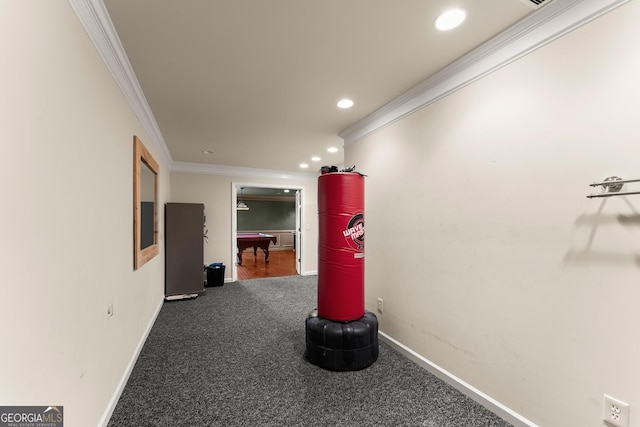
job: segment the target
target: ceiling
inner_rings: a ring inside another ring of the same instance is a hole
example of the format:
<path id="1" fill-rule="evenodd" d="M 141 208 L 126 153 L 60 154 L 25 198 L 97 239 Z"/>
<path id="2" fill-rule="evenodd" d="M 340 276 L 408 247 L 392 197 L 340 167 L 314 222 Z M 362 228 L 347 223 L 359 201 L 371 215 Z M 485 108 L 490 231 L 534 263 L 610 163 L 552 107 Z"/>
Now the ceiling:
<path id="1" fill-rule="evenodd" d="M 322 165 L 343 164 L 342 131 L 371 114 L 446 66 L 534 11 L 530 0 L 322 0 L 103 0 L 169 151 L 172 161 L 295 172 L 317 172 Z M 459 28 L 446 32 L 437 31 L 432 24 L 438 14 L 454 6 L 466 9 L 467 19 Z M 336 108 L 337 101 L 345 97 L 353 99 L 356 105 L 346 111 Z M 329 147 L 340 148 L 334 155 L 326 151 Z M 310 165 L 306 170 L 299 168 L 302 162 Z M 317 156 L 322 159 L 314 163 L 311 156 Z"/>

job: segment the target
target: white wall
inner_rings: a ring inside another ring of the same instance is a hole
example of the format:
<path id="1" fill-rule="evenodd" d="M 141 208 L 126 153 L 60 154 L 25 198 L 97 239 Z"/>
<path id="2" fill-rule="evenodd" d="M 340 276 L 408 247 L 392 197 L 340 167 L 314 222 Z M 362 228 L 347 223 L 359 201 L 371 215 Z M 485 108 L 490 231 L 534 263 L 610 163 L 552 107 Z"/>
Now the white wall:
<path id="1" fill-rule="evenodd" d="M 626 179 L 640 178 L 640 44 L 637 27 L 640 17 L 640 2 L 632 2 L 345 149 L 345 164 L 355 164 L 366 175 L 366 308 L 374 312 L 378 296 L 384 299 L 384 313 L 379 315 L 381 331 L 538 425 L 548 427 L 602 425 L 604 392 L 631 404 L 631 426 L 640 426 L 640 340 L 636 337 L 640 318 L 640 196 L 589 200 L 585 196 L 594 190 L 587 185 L 615 174 Z M 640 184 L 627 184 L 626 190 L 640 190 Z"/>
<path id="2" fill-rule="evenodd" d="M 0 183 L 0 228 L 0 286 L 2 293 L 0 300 L 0 402 L 4 405 L 64 405 L 65 426 L 95 426 L 105 419 L 121 381 L 163 298 L 164 252 L 134 273 L 133 267 L 133 134 L 139 135 L 157 160 L 161 160 L 67 2 L 43 0 L 9 0 L 0 2 L 0 50 L 3 54 L 0 76 Z M 168 165 L 160 163 L 160 202 L 165 202 L 169 191 Z M 114 306 L 113 318 L 106 315 L 109 304 Z"/>
<path id="3" fill-rule="evenodd" d="M 318 236 L 317 203 L 317 180 L 303 179 L 297 178 L 286 180 L 271 178 L 261 178 L 246 176 L 225 176 L 189 173 L 171 172 L 171 202 L 194 203 L 204 203 L 209 239 L 204 248 L 204 263 L 222 262 L 226 265 L 225 276 L 228 281 L 232 276 L 232 269 L 235 264 L 235 245 L 232 241 L 232 235 L 235 224 L 233 216 L 236 212 L 232 208 L 233 184 L 241 183 L 245 186 L 286 186 L 290 188 L 301 188 L 303 193 L 303 216 L 302 220 L 303 236 L 301 275 L 317 274 L 317 240 Z"/>

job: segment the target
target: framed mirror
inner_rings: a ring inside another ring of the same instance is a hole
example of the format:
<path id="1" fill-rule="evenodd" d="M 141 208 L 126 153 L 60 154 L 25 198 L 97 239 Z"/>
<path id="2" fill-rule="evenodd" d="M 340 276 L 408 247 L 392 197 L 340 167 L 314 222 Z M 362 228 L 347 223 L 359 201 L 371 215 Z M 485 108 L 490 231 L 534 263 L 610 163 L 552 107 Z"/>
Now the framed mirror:
<path id="1" fill-rule="evenodd" d="M 134 270 L 139 268 L 159 253 L 158 236 L 158 204 L 157 195 L 159 166 L 138 137 L 134 135 L 134 261 Z"/>

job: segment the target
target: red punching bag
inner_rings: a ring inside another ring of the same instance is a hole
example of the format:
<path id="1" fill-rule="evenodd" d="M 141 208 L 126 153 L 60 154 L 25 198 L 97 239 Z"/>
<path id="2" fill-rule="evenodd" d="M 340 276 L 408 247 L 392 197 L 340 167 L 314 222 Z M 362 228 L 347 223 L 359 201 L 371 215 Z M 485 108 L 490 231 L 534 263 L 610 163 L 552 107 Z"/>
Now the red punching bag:
<path id="1" fill-rule="evenodd" d="M 318 290 L 318 316 L 335 321 L 351 321 L 361 318 L 364 314 L 364 177 L 358 173 L 348 172 L 325 173 L 318 178 L 319 241 Z"/>

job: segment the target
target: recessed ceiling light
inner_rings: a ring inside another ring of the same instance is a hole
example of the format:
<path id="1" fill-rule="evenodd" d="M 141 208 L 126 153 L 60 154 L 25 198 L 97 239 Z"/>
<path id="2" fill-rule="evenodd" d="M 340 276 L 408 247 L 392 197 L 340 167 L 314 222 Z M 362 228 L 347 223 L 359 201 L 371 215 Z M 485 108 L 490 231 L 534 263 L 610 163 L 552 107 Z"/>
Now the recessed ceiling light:
<path id="1" fill-rule="evenodd" d="M 342 109 L 346 109 L 351 107 L 354 105 L 354 101 L 350 99 L 345 99 L 347 98 L 340 100 L 337 104 L 338 107 Z"/>
<path id="2" fill-rule="evenodd" d="M 210 150 L 205 150 L 203 152 L 206 154 L 210 154 L 208 155 L 214 154 L 214 151 Z"/>
<path id="3" fill-rule="evenodd" d="M 435 27 L 439 30 L 445 31 L 453 29 L 457 27 L 465 20 L 466 16 L 466 12 L 461 9 L 452 9 L 447 11 L 442 14 L 436 19 L 434 23 Z"/>
<path id="4" fill-rule="evenodd" d="M 299 168 L 308 168 L 309 166 L 309 165 L 305 163 L 301 163 L 299 166 L 301 167 Z"/>
<path id="5" fill-rule="evenodd" d="M 286 193 L 289 193 L 291 191 L 288 189 L 284 189 L 285 194 Z"/>
<path id="6" fill-rule="evenodd" d="M 321 158 L 317 156 L 314 156 L 310 159 L 315 162 L 319 162 L 321 159 Z"/>
<path id="7" fill-rule="evenodd" d="M 338 148 L 334 147 L 331 147 L 326 150 L 330 153 L 334 153 L 338 151 Z"/>

